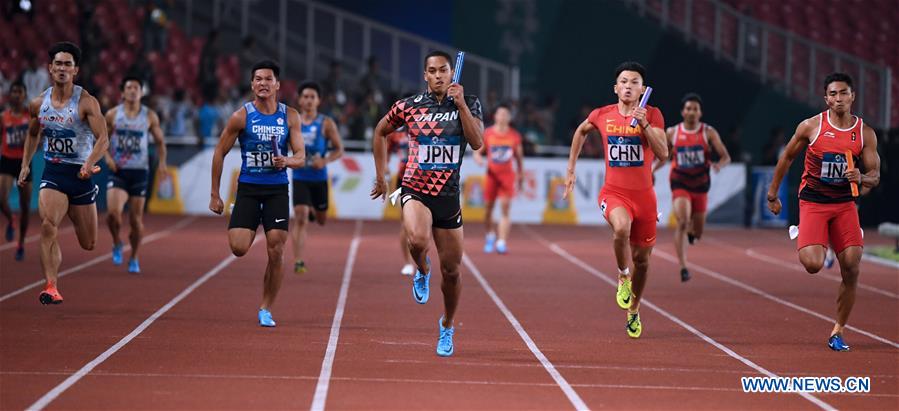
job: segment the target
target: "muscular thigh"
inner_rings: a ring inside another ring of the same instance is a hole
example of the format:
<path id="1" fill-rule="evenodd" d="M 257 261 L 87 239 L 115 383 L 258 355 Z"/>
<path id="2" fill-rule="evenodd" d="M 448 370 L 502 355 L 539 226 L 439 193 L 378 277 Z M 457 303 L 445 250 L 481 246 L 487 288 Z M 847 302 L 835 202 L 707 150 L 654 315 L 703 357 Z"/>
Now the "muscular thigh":
<path id="1" fill-rule="evenodd" d="M 461 261 L 463 253 L 463 227 L 452 229 L 433 228 L 433 232 L 434 240 L 438 253 L 442 267 L 452 270 L 456 270 Z"/>

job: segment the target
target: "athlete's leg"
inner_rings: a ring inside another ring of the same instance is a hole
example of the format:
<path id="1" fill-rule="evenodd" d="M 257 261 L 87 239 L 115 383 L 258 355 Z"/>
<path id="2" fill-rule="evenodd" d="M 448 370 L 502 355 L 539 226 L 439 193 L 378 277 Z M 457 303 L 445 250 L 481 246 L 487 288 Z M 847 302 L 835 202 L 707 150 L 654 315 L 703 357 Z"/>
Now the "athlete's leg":
<path id="1" fill-rule="evenodd" d="M 648 275 L 649 261 L 653 247 L 649 246 L 644 247 L 640 246 L 633 246 L 633 251 L 632 258 L 634 266 L 634 271 L 632 283 L 632 290 L 633 300 L 629 309 L 630 312 L 638 312 L 639 306 Z"/>
<path id="2" fill-rule="evenodd" d="M 255 240 L 256 230 L 252 230 L 245 228 L 241 228 L 232 228 L 228 230 L 228 237 L 230 249 L 235 256 L 240 257 L 245 255 L 249 250 Z"/>
<path id="3" fill-rule="evenodd" d="M 284 243 L 286 242 L 288 235 L 287 231 L 278 229 L 272 229 L 265 232 L 267 247 L 267 255 L 268 259 L 266 267 L 264 282 L 263 299 L 261 309 L 269 310 L 275 300 L 280 289 L 283 277 L 282 263 Z"/>
<path id="4" fill-rule="evenodd" d="M 809 274 L 813 274 L 817 273 L 823 268 L 826 251 L 826 246 L 818 244 L 813 244 L 802 248 L 798 252 L 800 261 Z"/>
<path id="5" fill-rule="evenodd" d="M 442 277 L 441 289 L 444 297 L 444 306 L 445 312 L 443 326 L 448 328 L 453 326 L 454 317 L 458 304 L 461 293 L 461 284 L 459 268 L 462 259 L 463 249 L 463 227 L 453 229 L 447 229 L 433 228 L 433 234 L 435 243 L 440 261 L 440 266 Z"/>
<path id="6" fill-rule="evenodd" d="M 19 240 L 18 245 L 20 249 L 24 247 L 24 245 L 28 228 L 30 216 L 30 209 L 32 190 L 32 182 L 26 182 L 24 186 L 19 188 L 20 219 L 19 224 L 20 225 Z"/>
<path id="7" fill-rule="evenodd" d="M 859 273 L 859 269 L 862 253 L 862 247 L 856 246 L 849 246 L 837 255 L 840 266 L 842 281 L 839 290 L 839 295 L 837 301 L 837 320 L 831 334 L 835 334 L 842 333 L 843 328 L 847 322 L 854 304 Z"/>
<path id="8" fill-rule="evenodd" d="M 294 258 L 297 262 L 302 260 L 302 254 L 305 244 L 307 236 L 307 231 L 309 223 L 309 210 L 312 208 L 307 205 L 300 204 L 295 206 L 294 207 L 294 216 L 293 229 L 290 233 Z"/>
<path id="9" fill-rule="evenodd" d="M 511 199 L 507 196 L 502 196 L 500 200 L 501 217 L 498 229 L 498 236 L 499 240 L 504 242 L 507 241 L 510 229 L 511 224 L 510 219 L 510 211 Z"/>
<path id="10" fill-rule="evenodd" d="M 143 231 L 144 227 L 143 223 L 144 209 L 146 198 L 141 196 L 133 196 L 129 198 L 129 214 L 130 230 L 129 237 L 131 248 L 131 259 L 137 259 L 139 249 L 143 236 Z"/>
<path id="11" fill-rule="evenodd" d="M 11 226 L 13 222 L 13 218 L 11 209 L 8 203 L 8 198 L 13 182 L 13 177 L 7 174 L 0 174 L 0 211 L 7 220 L 7 226 Z"/>
<path id="12" fill-rule="evenodd" d="M 676 219 L 676 224 L 674 232 L 674 244 L 681 269 L 686 268 L 686 252 L 684 244 L 688 227 L 691 220 L 691 205 L 688 197 L 679 196 L 674 198 L 673 203 L 673 209 Z"/>
<path id="13" fill-rule="evenodd" d="M 696 212 L 691 214 L 691 220 L 692 234 L 697 240 L 701 238 L 704 232 L 704 227 L 706 219 L 706 212 Z"/>
<path id="14" fill-rule="evenodd" d="M 619 206 L 609 211 L 607 220 L 611 227 L 613 232 L 613 244 L 617 266 L 619 270 L 619 281 L 627 276 L 621 274 L 621 271 L 625 271 L 629 266 L 629 259 L 631 258 L 630 241 L 631 226 L 633 219 L 625 207 Z"/>
<path id="15" fill-rule="evenodd" d="M 431 239 L 432 225 L 433 220 L 431 212 L 424 204 L 416 200 L 407 200 L 403 205 L 402 211 L 403 217 L 402 219 L 405 232 L 408 239 L 408 245 L 412 259 L 417 266 L 420 273 L 425 274 L 430 273 L 430 266 L 427 260 L 427 254 Z"/>
<path id="16" fill-rule="evenodd" d="M 410 248 L 408 240 L 403 222 L 402 211 L 400 217 L 401 223 L 399 232 L 400 248 L 404 263 L 411 266 L 413 261 L 410 252 Z M 410 275 L 413 273 L 407 273 Z"/>
<path id="17" fill-rule="evenodd" d="M 95 246 L 97 238 L 97 226 L 98 220 L 96 203 L 90 203 L 92 204 L 80 205 L 69 204 L 68 209 L 68 217 L 73 223 L 80 246 L 85 250 L 93 250 Z"/>
<path id="18" fill-rule="evenodd" d="M 112 187 L 107 190 L 107 225 L 111 234 L 114 246 L 124 243 L 121 239 L 120 232 L 123 218 L 122 217 L 124 207 L 128 199 L 128 193 L 123 189 L 119 187 Z"/>
<path id="19" fill-rule="evenodd" d="M 321 210 L 316 210 L 318 209 L 314 210 L 314 211 L 316 222 L 321 226 L 325 225 L 325 224 L 327 220 L 327 209 Z"/>
<path id="20" fill-rule="evenodd" d="M 58 278 L 58 270 L 61 260 L 61 252 L 57 240 L 58 228 L 69 207 L 68 199 L 66 195 L 62 192 L 50 189 L 44 189 L 39 191 L 39 213 L 41 220 L 40 260 L 43 273 L 49 285 L 55 286 Z"/>
<path id="21" fill-rule="evenodd" d="M 495 198 L 493 199 L 488 198 L 485 202 L 485 220 L 484 218 L 485 226 L 485 234 L 487 235 L 496 234 L 493 222 L 493 213 L 496 203 Z"/>

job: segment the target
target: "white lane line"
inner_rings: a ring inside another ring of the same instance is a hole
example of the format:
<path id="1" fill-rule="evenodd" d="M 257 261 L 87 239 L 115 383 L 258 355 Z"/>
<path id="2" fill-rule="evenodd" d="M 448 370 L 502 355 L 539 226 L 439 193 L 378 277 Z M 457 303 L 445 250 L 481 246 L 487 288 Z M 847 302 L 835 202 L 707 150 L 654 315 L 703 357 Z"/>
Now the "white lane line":
<path id="1" fill-rule="evenodd" d="M 142 240 L 142 246 L 165 237 L 184 227 L 194 221 L 197 217 L 188 217 L 181 220 L 164 231 L 157 232 L 149 235 Z M 92 259 L 58 273 L 58 277 L 61 278 L 111 258 L 111 252 Z M 0 303 L 34 288 L 44 285 L 47 280 L 38 280 L 0 297 Z M 123 252 L 130 250 L 130 245 L 123 246 Z"/>
<path id="2" fill-rule="evenodd" d="M 713 339 L 669 312 L 646 299 L 642 299 L 641 304 L 647 306 L 716 348 L 749 367 L 771 378 L 779 378 L 779 376 L 737 353 L 731 349 Z M 561 247 L 554 243 L 550 243 L 531 229 L 526 227 L 526 231 L 530 232 L 532 236 L 556 254 L 613 287 L 617 287 L 617 280 L 605 274 L 582 261 L 569 253 Z M 824 410 L 833 411 L 837 411 L 834 407 L 820 399 L 808 393 L 800 392 L 799 395 Z"/>
<path id="3" fill-rule="evenodd" d="M 361 239 L 362 220 L 357 220 L 346 263 L 334 317 L 333 318 L 329 339 L 311 406 L 311 411 L 319 411 L 324 410 L 331 378 L 333 364 L 336 352 L 342 320 L 346 304 L 348 292 L 354 264 Z"/>
<path id="4" fill-rule="evenodd" d="M 794 303 L 790 302 L 783 298 L 777 297 L 762 290 L 739 281 L 713 270 L 698 265 L 694 263 L 689 263 L 689 269 L 703 273 L 718 280 L 748 291 L 772 301 L 828 322 L 832 324 L 835 323 L 835 319 Z M 899 343 L 890 340 L 862 329 L 847 324 L 845 328 L 866 336 L 870 338 L 899 349 Z M 679 264 L 675 256 L 659 249 L 655 249 L 652 254 L 675 264 Z"/>
<path id="5" fill-rule="evenodd" d="M 133 340 L 163 315 L 193 292 L 197 288 L 216 275 L 238 258 L 230 254 L 213 268 L 189 286 L 154 313 L 122 339 L 91 361 L 29 406 L 27 410 L 39 411 L 43 409 L 69 388 L 118 351 Z M 257 236 L 251 247 L 260 242 Z"/>
<path id="6" fill-rule="evenodd" d="M 589 408 L 563 376 L 559 373 L 557 369 L 541 351 L 537 345 L 524 329 L 514 315 L 495 292 L 468 256 L 467 254 L 463 254 L 463 262 L 507 319 L 535 357 L 536 357 L 555 382 L 563 392 L 574 407 L 578 410 L 588 410 Z"/>

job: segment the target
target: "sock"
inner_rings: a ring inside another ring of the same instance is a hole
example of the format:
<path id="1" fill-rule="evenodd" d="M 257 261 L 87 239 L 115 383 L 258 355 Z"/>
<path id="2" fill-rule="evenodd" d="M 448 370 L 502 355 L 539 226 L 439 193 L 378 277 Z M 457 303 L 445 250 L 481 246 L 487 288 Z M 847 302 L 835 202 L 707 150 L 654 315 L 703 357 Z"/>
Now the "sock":
<path id="1" fill-rule="evenodd" d="M 494 241 L 496 238 L 496 233 L 492 232 L 488 232 L 490 233 L 487 233 L 486 238 L 487 241 Z"/>
<path id="2" fill-rule="evenodd" d="M 629 276 L 630 272 L 629 271 L 629 267 L 627 267 L 623 269 L 619 268 L 618 271 L 620 276 L 625 276 L 625 277 Z"/>

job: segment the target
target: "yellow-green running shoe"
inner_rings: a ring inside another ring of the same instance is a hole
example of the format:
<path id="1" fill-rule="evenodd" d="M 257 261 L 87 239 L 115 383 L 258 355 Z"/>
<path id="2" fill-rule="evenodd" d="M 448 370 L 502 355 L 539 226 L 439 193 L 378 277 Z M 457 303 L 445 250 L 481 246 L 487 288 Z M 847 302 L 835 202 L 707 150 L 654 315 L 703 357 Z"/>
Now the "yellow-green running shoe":
<path id="1" fill-rule="evenodd" d="M 626 277 L 623 281 L 619 280 L 616 298 L 617 303 L 620 308 L 625 310 L 629 308 L 631 304 L 632 296 L 631 285 L 631 281 L 629 277 Z"/>
<path id="2" fill-rule="evenodd" d="M 307 270 L 306 266 L 303 260 L 299 260 L 295 262 L 294 271 L 295 274 L 302 274 L 306 272 Z"/>
<path id="3" fill-rule="evenodd" d="M 639 317 L 639 313 L 628 313 L 627 318 L 626 330 L 629 337 L 635 339 L 640 337 L 642 333 L 642 324 Z"/>

